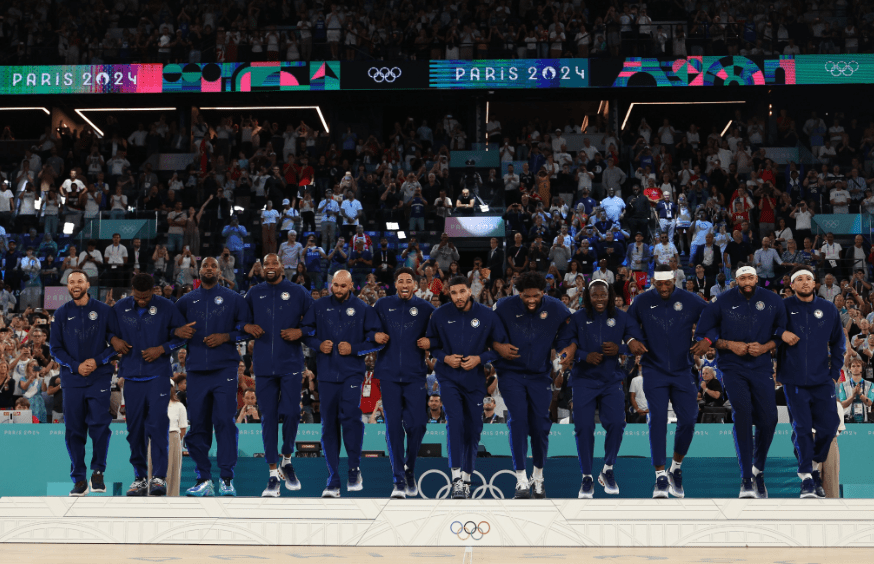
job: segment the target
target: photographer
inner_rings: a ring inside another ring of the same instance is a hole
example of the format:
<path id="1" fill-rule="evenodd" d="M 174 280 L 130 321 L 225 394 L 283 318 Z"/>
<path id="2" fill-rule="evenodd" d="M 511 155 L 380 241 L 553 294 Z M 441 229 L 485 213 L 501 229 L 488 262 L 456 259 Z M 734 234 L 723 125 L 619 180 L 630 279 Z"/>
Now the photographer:
<path id="1" fill-rule="evenodd" d="M 245 392 L 243 398 L 243 406 L 238 410 L 236 418 L 237 423 L 261 423 L 261 413 L 256 402 L 256 393 L 254 389 L 248 388 Z"/>
<path id="2" fill-rule="evenodd" d="M 809 209 L 807 202 L 802 199 L 794 208 L 790 214 L 790 218 L 795 219 L 795 227 L 793 231 L 796 241 L 804 241 L 804 239 L 812 237 L 812 219 L 815 214 L 812 209 Z M 812 171 L 808 174 L 812 174 L 815 179 L 815 172 Z"/>
<path id="3" fill-rule="evenodd" d="M 236 259 L 231 253 L 229 249 L 226 246 L 218 260 L 219 270 L 218 282 L 222 285 L 234 289 L 236 286 L 236 276 L 234 271 L 236 264 Z"/>

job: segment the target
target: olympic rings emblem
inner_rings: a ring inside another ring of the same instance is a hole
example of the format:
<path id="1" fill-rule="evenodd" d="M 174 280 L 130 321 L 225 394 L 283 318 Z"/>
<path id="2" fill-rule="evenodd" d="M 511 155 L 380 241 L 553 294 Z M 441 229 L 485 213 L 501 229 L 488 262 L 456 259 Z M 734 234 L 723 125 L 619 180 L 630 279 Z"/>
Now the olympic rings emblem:
<path id="1" fill-rule="evenodd" d="M 473 475 L 477 476 L 483 484 L 475 489 L 471 494 L 471 499 L 483 499 L 487 493 L 494 499 L 505 499 L 502 491 L 495 483 L 496 478 L 503 474 L 511 475 L 515 480 L 515 473 L 510 470 L 501 470 L 492 475 L 490 480 L 486 480 L 483 474 L 475 470 Z M 436 474 L 442 476 L 447 483 L 439 489 L 434 499 L 449 499 L 452 483 L 450 477 L 443 471 L 435 469 L 431 469 L 423 473 L 419 478 L 417 485 L 421 497 L 425 499 L 430 499 L 424 494 L 423 481 L 425 477 L 431 474 Z"/>
<path id="2" fill-rule="evenodd" d="M 400 78 L 402 74 L 402 70 L 397 67 L 371 67 L 368 71 L 367 75 L 377 83 L 388 82 L 386 83 L 391 83 Z"/>
<path id="3" fill-rule="evenodd" d="M 843 61 L 827 61 L 824 66 L 824 70 L 836 77 L 843 75 L 848 77 L 853 75 L 859 68 L 859 63 L 855 61 L 851 61 L 847 62 Z"/>
<path id="4" fill-rule="evenodd" d="M 477 541 L 482 539 L 484 535 L 490 533 L 490 524 L 486 521 L 482 521 L 478 524 L 473 521 L 468 521 L 463 524 L 459 521 L 453 521 L 449 527 L 450 532 L 458 537 L 462 541 L 470 539 Z M 455 524 L 459 524 L 459 528 L 457 531 L 453 529 Z M 483 524 L 489 527 L 485 530 L 481 529 Z M 474 534 L 480 534 L 480 537 L 475 537 Z M 466 536 L 464 537 L 460 536 L 463 532 Z"/>

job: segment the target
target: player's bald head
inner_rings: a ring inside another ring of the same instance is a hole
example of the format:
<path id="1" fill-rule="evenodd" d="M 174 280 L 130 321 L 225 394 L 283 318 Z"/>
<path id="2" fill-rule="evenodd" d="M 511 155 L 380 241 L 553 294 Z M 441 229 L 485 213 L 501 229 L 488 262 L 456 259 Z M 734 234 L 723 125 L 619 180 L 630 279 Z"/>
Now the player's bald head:
<path id="1" fill-rule="evenodd" d="M 352 278 L 350 272 L 346 270 L 340 270 L 335 272 L 333 279 L 341 283 L 351 283 Z"/>
<path id="2" fill-rule="evenodd" d="M 202 266 L 206 266 L 208 264 L 213 267 L 218 268 L 218 260 L 213 257 L 208 257 L 203 260 L 202 265 Z"/>

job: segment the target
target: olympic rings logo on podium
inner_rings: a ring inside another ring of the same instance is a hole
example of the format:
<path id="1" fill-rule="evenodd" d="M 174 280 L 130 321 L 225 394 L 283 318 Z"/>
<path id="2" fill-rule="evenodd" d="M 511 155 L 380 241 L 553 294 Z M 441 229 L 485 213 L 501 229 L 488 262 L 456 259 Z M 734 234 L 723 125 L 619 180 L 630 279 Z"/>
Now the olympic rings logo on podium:
<path id="1" fill-rule="evenodd" d="M 470 539 L 477 541 L 482 539 L 484 535 L 490 533 L 490 524 L 486 521 L 482 521 L 478 524 L 473 521 L 468 521 L 463 524 L 459 521 L 454 521 L 449 525 L 450 532 L 456 535 L 462 541 Z M 454 525 L 458 524 L 459 526 L 458 531 L 454 530 Z M 487 529 L 483 530 L 482 525 L 486 524 Z M 480 536 L 476 538 L 475 534 L 480 534 Z M 467 535 L 462 538 L 461 534 Z"/>

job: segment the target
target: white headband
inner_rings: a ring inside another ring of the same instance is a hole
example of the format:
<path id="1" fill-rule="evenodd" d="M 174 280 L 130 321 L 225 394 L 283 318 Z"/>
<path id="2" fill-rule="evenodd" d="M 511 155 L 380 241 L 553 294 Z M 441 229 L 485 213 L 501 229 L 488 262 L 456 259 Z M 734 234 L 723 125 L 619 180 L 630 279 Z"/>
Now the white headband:
<path id="1" fill-rule="evenodd" d="M 674 276 L 673 272 L 667 271 L 662 272 L 655 272 L 652 278 L 656 281 L 674 280 Z"/>
<path id="2" fill-rule="evenodd" d="M 750 266 L 745 266 L 737 269 L 735 276 L 736 279 L 743 275 L 750 274 L 758 276 L 755 268 Z"/>
<path id="3" fill-rule="evenodd" d="M 815 278 L 812 272 L 808 270 L 804 269 L 806 270 L 800 270 L 796 272 L 791 276 L 790 280 L 790 284 L 794 282 L 797 277 L 801 275 L 807 275 L 811 277 L 811 278 L 815 280 Z"/>
<path id="4" fill-rule="evenodd" d="M 588 288 L 590 288 L 594 285 L 599 283 L 609 287 L 609 286 L 606 280 L 602 279 L 594 279 L 589 283 Z"/>

